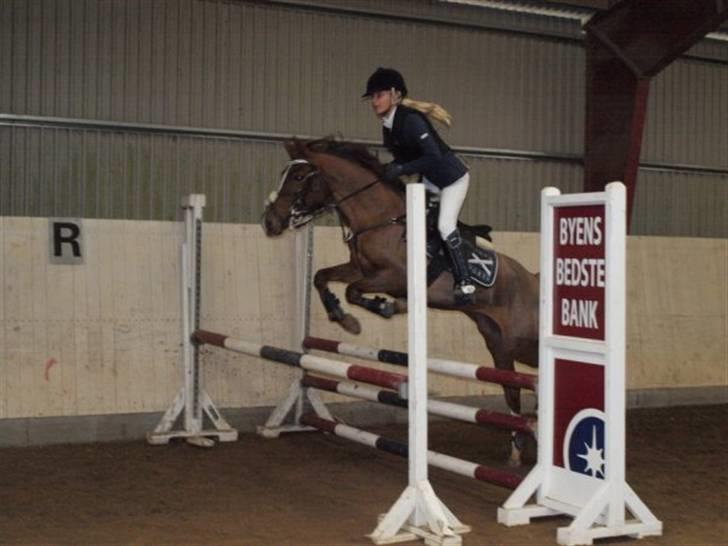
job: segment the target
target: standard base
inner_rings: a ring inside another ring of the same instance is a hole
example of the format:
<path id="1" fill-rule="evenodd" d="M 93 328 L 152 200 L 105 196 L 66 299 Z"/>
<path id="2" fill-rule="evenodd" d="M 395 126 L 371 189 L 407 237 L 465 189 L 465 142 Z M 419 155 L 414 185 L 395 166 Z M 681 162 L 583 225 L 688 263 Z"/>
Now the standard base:
<path id="1" fill-rule="evenodd" d="M 626 521 L 623 525 L 611 527 L 593 527 L 589 529 L 573 529 L 569 527 L 557 528 L 557 543 L 563 546 L 569 546 L 592 545 L 594 539 L 618 537 L 626 536 L 636 539 L 640 539 L 649 536 L 662 536 L 662 522 L 644 523 L 634 520 L 630 521 Z"/>
<path id="2" fill-rule="evenodd" d="M 377 528 L 368 536 L 377 545 L 395 543 L 423 539 L 427 546 L 460 546 L 462 542 L 461 534 L 470 532 L 471 528 L 461 523 L 439 499 L 433 491 L 429 481 L 422 481 L 413 486 L 408 486 L 386 515 L 380 516 Z M 420 521 L 412 521 L 417 517 Z"/>
<path id="3" fill-rule="evenodd" d="M 261 425 L 261 426 L 256 427 L 257 434 L 267 439 L 274 439 L 285 433 L 302 432 L 314 432 L 318 430 L 316 428 L 299 425 L 287 425 L 274 427 Z"/>
<path id="4" fill-rule="evenodd" d="M 152 445 L 165 445 L 175 438 L 184 438 L 188 443 L 202 447 L 212 447 L 215 442 L 209 438 L 213 437 L 219 442 L 233 442 L 238 440 L 238 431 L 234 429 L 227 430 L 206 430 L 195 432 L 191 432 L 182 430 L 178 431 L 160 432 L 156 432 L 148 433 L 146 437 L 148 443 Z"/>

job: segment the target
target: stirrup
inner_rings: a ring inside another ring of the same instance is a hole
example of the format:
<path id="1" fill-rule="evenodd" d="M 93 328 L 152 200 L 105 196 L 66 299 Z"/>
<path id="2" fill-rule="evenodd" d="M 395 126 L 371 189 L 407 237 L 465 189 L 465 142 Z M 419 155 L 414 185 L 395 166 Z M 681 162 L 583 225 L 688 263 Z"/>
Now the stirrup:
<path id="1" fill-rule="evenodd" d="M 467 294 L 469 295 L 475 292 L 476 288 L 469 280 L 464 280 L 459 282 L 456 286 L 456 290 L 460 290 L 463 294 Z"/>
<path id="2" fill-rule="evenodd" d="M 471 304 L 475 303 L 475 293 L 476 287 L 468 281 L 461 281 L 455 285 L 454 290 L 454 295 L 456 304 L 461 305 Z"/>

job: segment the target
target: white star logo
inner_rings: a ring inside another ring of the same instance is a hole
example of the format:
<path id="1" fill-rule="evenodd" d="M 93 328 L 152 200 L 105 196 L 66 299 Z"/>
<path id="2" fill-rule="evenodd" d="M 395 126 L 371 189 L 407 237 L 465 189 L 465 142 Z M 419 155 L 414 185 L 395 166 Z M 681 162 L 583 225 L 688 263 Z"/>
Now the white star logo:
<path id="1" fill-rule="evenodd" d="M 598 477 L 597 474 L 601 474 L 601 478 L 605 476 L 604 469 L 604 465 L 605 461 L 603 455 L 603 449 L 597 448 L 597 430 L 595 425 L 592 430 L 593 432 L 591 445 L 585 442 L 584 446 L 586 450 L 585 454 L 577 454 L 578 457 L 586 461 L 586 465 L 585 472 L 591 472 L 591 477 Z"/>

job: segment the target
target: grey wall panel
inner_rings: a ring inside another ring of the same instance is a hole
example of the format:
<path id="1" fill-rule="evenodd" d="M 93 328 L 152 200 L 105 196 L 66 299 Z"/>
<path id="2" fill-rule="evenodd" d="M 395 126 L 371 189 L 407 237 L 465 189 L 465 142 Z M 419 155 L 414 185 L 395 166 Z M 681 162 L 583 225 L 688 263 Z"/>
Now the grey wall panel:
<path id="1" fill-rule="evenodd" d="M 189 193 L 205 193 L 208 198 L 206 217 L 215 222 L 259 222 L 265 198 L 276 187 L 281 170 L 288 158 L 281 144 L 249 140 L 91 130 L 0 126 L 0 155 L 7 159 L 0 163 L 0 216 L 78 216 L 90 218 L 175 219 L 179 212 L 179 198 Z M 553 185 L 566 193 L 581 191 L 583 171 L 581 164 L 543 160 L 521 160 L 463 156 L 471 167 L 471 185 L 461 218 L 468 223 L 488 223 L 497 231 L 539 231 L 540 189 Z M 728 180 L 724 176 L 640 170 L 631 233 L 639 235 L 657 235 L 667 233 L 680 236 L 728 237 Z M 334 225 L 337 219 L 332 216 L 320 220 L 322 225 Z"/>
<path id="2" fill-rule="evenodd" d="M 678 60 L 655 78 L 651 85 L 643 147 L 642 160 L 688 164 L 728 169 L 728 81 L 728 65 L 718 65 L 695 61 Z"/>
<path id="3" fill-rule="evenodd" d="M 579 116 L 569 111 L 581 112 L 582 53 L 578 44 L 464 28 L 253 4 L 188 0 L 117 0 L 108 2 L 57 0 L 3 3 L 3 46 L 0 56 L 3 73 L 12 75 L 0 81 L 0 111 L 6 113 L 319 135 L 339 132 L 350 138 L 378 138 L 378 127 L 366 104 L 359 99 L 366 77 L 378 65 L 398 66 L 408 78 L 414 97 L 437 101 L 451 109 L 457 123 L 451 134 L 455 144 L 580 152 Z"/>
<path id="4" fill-rule="evenodd" d="M 208 197 L 207 213 L 210 220 L 226 222 L 256 222 L 262 212 L 264 200 L 277 183 L 280 171 L 288 157 L 281 145 L 232 139 L 191 137 L 83 130 L 15 127 L 0 127 L 0 154 L 9 160 L 0 163 L 0 216 L 78 216 L 92 218 L 156 219 L 173 220 L 177 218 L 180 197 L 189 193 L 205 193 Z"/>
<path id="5" fill-rule="evenodd" d="M 471 181 L 468 194 L 461 217 L 463 221 L 475 224 L 490 224 L 495 231 L 540 231 L 540 192 L 543 187 L 550 186 L 556 187 L 565 193 L 580 191 L 583 174 L 582 165 L 555 162 L 549 161 L 471 158 L 465 157 L 471 168 Z"/>
<path id="6" fill-rule="evenodd" d="M 668 233 L 675 236 L 698 237 L 715 237 L 728 238 L 728 177 L 681 173 L 640 171 L 640 180 L 637 189 L 630 233 L 637 235 L 654 235 Z"/>
<path id="7" fill-rule="evenodd" d="M 584 101 L 584 53 L 573 23 L 428 2 L 374 0 L 275 2 L 189 0 L 0 0 L 0 113 L 286 134 L 321 135 L 338 133 L 352 139 L 380 140 L 380 125 L 360 97 L 367 75 L 380 64 L 401 68 L 415 98 L 438 101 L 452 112 L 455 126 L 442 134 L 454 146 L 506 149 L 579 156 L 583 149 Z M 0 129 L 0 211 L 14 215 L 76 214 L 102 218 L 173 218 L 178 196 L 187 191 L 207 191 L 217 221 L 252 221 L 259 215 L 262 202 L 286 157 L 279 144 L 238 139 L 80 129 L 4 127 Z M 719 170 L 728 170 L 728 64 L 682 58 L 653 81 L 642 156 L 647 162 L 692 164 Z M 580 190 L 581 167 L 571 162 L 525 161 L 473 159 L 474 179 L 489 181 L 472 192 L 464 213 L 470 221 L 476 210 L 488 210 L 496 229 L 536 230 L 532 217 L 540 186 L 565 182 L 574 191 Z M 650 213 L 663 195 L 638 186 L 638 229 L 643 233 L 690 235 L 690 225 L 705 236 L 725 236 L 720 217 L 715 216 L 713 229 L 696 219 L 681 228 Z M 726 177 L 689 176 L 689 188 L 700 196 L 673 204 L 679 217 L 691 217 L 695 204 L 720 202 Z M 640 182 L 679 184 L 682 175 L 640 172 Z M 717 59 L 728 45 L 712 42 L 707 47 Z"/>

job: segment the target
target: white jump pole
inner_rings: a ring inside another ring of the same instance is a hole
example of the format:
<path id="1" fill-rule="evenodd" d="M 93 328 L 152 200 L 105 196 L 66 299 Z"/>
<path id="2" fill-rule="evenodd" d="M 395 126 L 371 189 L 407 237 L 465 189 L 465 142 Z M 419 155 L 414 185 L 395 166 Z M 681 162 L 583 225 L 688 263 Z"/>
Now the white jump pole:
<path id="1" fill-rule="evenodd" d="M 425 187 L 421 184 L 408 184 L 407 189 L 407 238 L 408 338 L 409 363 L 408 372 L 409 452 L 409 477 L 408 486 L 387 513 L 381 519 L 370 537 L 375 544 L 383 544 L 407 541 L 423 538 L 426 543 L 448 546 L 463 544 L 459 534 L 469 531 L 437 497 L 428 480 L 427 361 L 427 303 L 425 205 Z"/>

